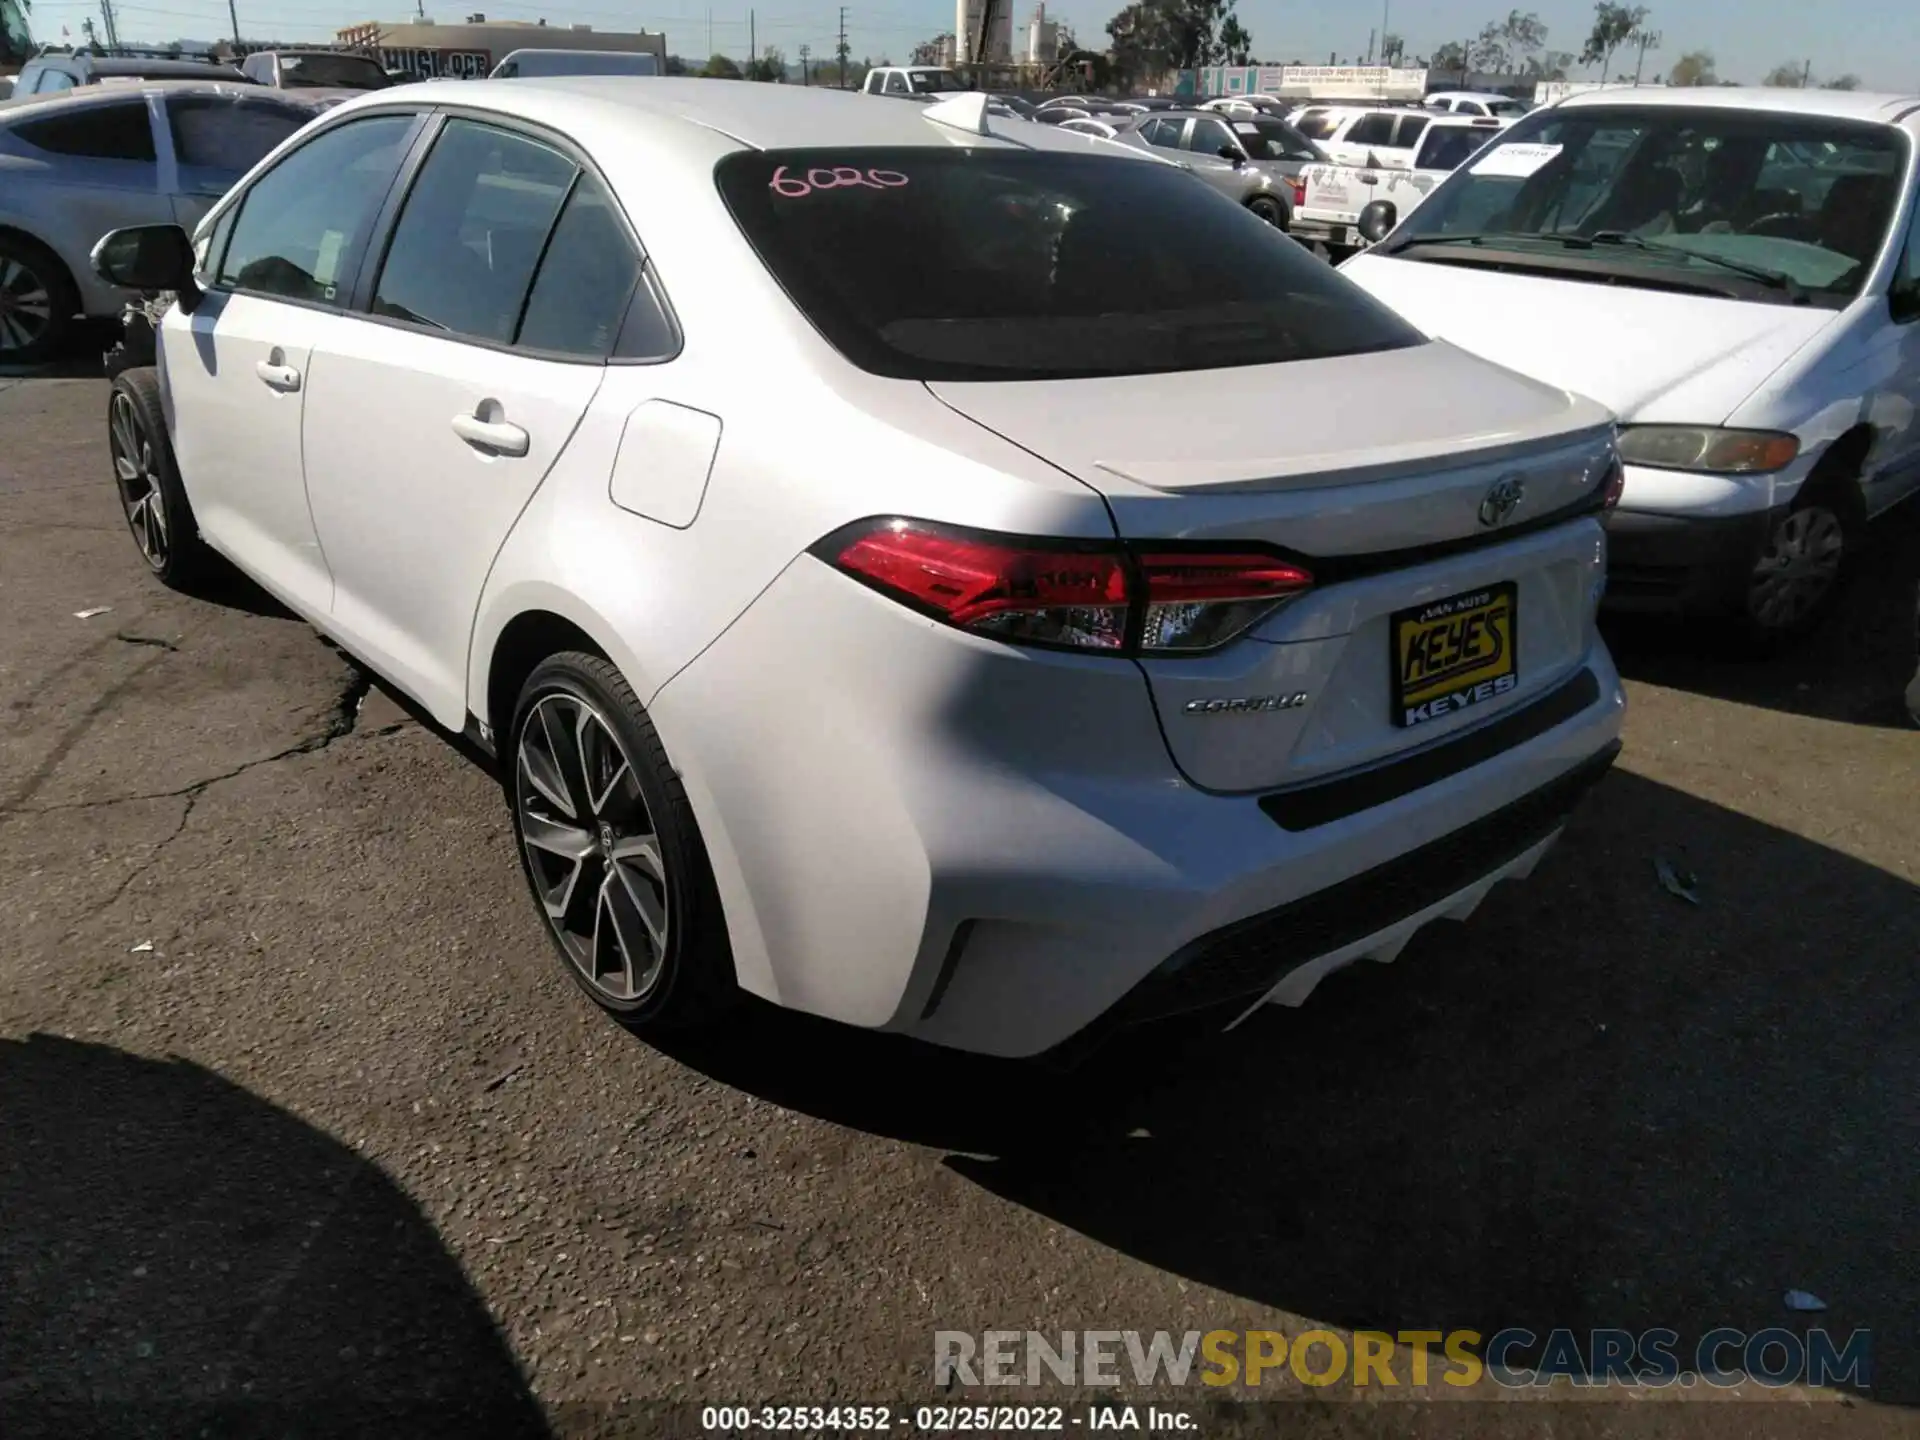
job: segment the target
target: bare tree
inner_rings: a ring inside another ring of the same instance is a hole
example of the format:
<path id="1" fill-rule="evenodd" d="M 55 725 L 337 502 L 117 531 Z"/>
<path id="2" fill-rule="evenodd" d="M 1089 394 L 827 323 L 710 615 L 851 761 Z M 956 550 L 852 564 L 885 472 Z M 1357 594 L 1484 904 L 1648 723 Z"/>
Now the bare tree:
<path id="1" fill-rule="evenodd" d="M 1801 88 L 1807 79 L 1807 70 L 1804 64 L 1799 62 L 1783 62 L 1772 69 L 1761 81 L 1762 86 L 1774 88 Z"/>
<path id="2" fill-rule="evenodd" d="M 1715 58 L 1711 52 L 1703 50 L 1684 53 L 1669 72 L 1668 83 L 1673 87 L 1697 87 L 1714 86 L 1718 84 Z"/>
<path id="3" fill-rule="evenodd" d="M 1851 91 L 1859 89 L 1862 82 L 1857 75 L 1847 73 L 1822 82 L 1821 88 L 1842 91 Z"/>
<path id="4" fill-rule="evenodd" d="M 1595 23 L 1580 56 L 1580 63 L 1588 65 L 1598 63 L 1602 65 L 1602 83 L 1606 80 L 1614 53 L 1641 32 L 1650 13 L 1645 6 L 1629 6 L 1608 0 L 1599 0 L 1595 7 Z"/>

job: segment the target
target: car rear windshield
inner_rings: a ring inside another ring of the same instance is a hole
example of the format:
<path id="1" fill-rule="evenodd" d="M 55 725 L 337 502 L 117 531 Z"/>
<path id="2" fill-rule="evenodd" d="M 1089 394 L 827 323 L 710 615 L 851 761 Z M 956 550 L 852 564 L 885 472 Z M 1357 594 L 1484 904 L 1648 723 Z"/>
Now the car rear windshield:
<path id="1" fill-rule="evenodd" d="M 295 54 L 282 56 L 280 62 L 282 82 L 287 88 L 338 88 L 371 89 L 388 88 L 392 83 L 381 66 L 368 57 L 348 54 Z"/>
<path id="2" fill-rule="evenodd" d="M 721 196 L 762 260 L 801 311 L 848 360 L 871 373 L 920 380 L 1007 380 L 1159 373 L 1332 357 L 1418 345 L 1423 336 L 1285 235 L 1178 167 L 1150 160 L 1025 150 L 914 147 L 737 152 L 716 168 Z"/>

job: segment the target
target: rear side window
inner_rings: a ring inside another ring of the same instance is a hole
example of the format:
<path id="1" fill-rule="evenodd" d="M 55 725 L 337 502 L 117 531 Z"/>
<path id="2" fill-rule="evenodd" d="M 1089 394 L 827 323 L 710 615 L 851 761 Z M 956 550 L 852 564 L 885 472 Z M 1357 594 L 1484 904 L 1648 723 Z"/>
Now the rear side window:
<path id="1" fill-rule="evenodd" d="M 180 96 L 168 98 L 166 107 L 176 158 L 182 164 L 239 173 L 247 171 L 314 117 L 311 112 L 265 101 L 224 96 Z"/>
<path id="2" fill-rule="evenodd" d="M 33 89 L 33 93 L 42 94 L 64 91 L 75 87 L 76 82 L 73 77 L 64 72 L 52 69 L 48 69 L 41 72 Z"/>
<path id="3" fill-rule="evenodd" d="M 1431 121 L 1428 116 L 1408 114 L 1400 117 L 1396 129 L 1393 144 L 1400 148 L 1411 148 L 1416 145 Z"/>
<path id="4" fill-rule="evenodd" d="M 529 295 L 516 340 L 521 346 L 587 358 L 603 358 L 609 353 L 641 270 L 641 261 L 603 184 L 595 177 L 583 172 L 562 210 Z"/>
<path id="5" fill-rule="evenodd" d="M 367 238 L 373 220 L 390 187 L 414 122 L 411 116 L 388 115 L 353 121 L 321 134 L 283 158 L 247 190 L 218 274 L 220 284 L 273 296 L 317 303 L 337 303 L 351 278 L 345 271 Z"/>
<path id="6" fill-rule="evenodd" d="M 87 105 L 40 119 L 32 120 L 13 126 L 13 133 L 28 143 L 51 154 L 136 162 L 153 163 L 156 157 L 149 114 L 144 98 L 137 97 L 118 103 Z"/>
<path id="7" fill-rule="evenodd" d="M 801 311 L 851 363 L 876 374 L 920 380 L 1032 379 L 1173 372 L 1342 355 L 1423 344 L 1418 332 L 1276 229 L 1175 167 L 1122 158 L 1055 152 L 916 148 L 739 152 L 721 161 L 715 173 L 724 201 L 764 263 Z"/>
<path id="8" fill-rule="evenodd" d="M 461 119 L 445 126 L 405 203 L 377 284 L 373 303 L 374 313 L 499 344 L 512 341 L 534 272 L 577 171 L 572 161 L 556 149 L 524 136 Z"/>
<path id="9" fill-rule="evenodd" d="M 1295 128 L 1310 140 L 1318 141 L 1327 139 L 1337 127 L 1329 112 L 1306 112 L 1295 123 Z"/>
<path id="10" fill-rule="evenodd" d="M 1192 153 L 1216 156 L 1225 148 L 1240 149 L 1224 123 L 1216 119 L 1195 119 L 1188 140 L 1187 149 Z"/>

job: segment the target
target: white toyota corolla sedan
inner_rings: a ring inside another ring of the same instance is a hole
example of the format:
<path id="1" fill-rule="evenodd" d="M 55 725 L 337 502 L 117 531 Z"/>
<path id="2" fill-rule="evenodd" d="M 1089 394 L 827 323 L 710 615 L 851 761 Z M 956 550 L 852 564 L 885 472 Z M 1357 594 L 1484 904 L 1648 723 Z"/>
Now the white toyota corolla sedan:
<path id="1" fill-rule="evenodd" d="M 1391 958 L 1430 919 L 1465 916 L 1496 881 L 1529 871 L 1618 749 L 1623 693 L 1594 623 L 1618 469 L 1610 415 L 1595 405 L 1425 338 L 1355 286 L 1181 168 L 1093 140 L 985 115 L 979 96 L 919 108 L 797 87 L 690 80 L 587 78 L 400 87 L 335 108 L 262 161 L 189 238 L 163 226 L 114 233 L 95 258 L 115 282 L 180 294 L 158 333 L 158 365 L 117 379 L 109 422 L 118 487 L 144 560 L 171 585 L 224 556 L 432 715 L 496 754 L 531 891 L 564 962 L 593 1000 L 642 1031 L 715 1015 L 740 988 L 792 1008 L 1001 1056 L 1034 1055 L 1166 1012 L 1298 1002 L 1327 971 L 1360 957 Z"/>

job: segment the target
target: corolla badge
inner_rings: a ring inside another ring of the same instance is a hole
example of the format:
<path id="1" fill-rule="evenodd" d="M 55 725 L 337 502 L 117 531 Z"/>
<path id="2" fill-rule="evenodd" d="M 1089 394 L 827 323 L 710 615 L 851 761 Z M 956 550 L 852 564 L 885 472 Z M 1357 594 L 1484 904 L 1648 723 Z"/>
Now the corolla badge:
<path id="1" fill-rule="evenodd" d="M 1187 702 L 1183 708 L 1185 713 L 1191 715 L 1255 714 L 1299 708 L 1307 702 L 1308 692 L 1287 693 L 1226 698 L 1198 699 Z"/>
<path id="2" fill-rule="evenodd" d="M 1481 525 L 1491 528 L 1498 527 L 1510 519 L 1524 499 L 1525 485 L 1522 476 L 1512 474 L 1500 478 L 1489 490 L 1479 506 L 1478 518 Z"/>

